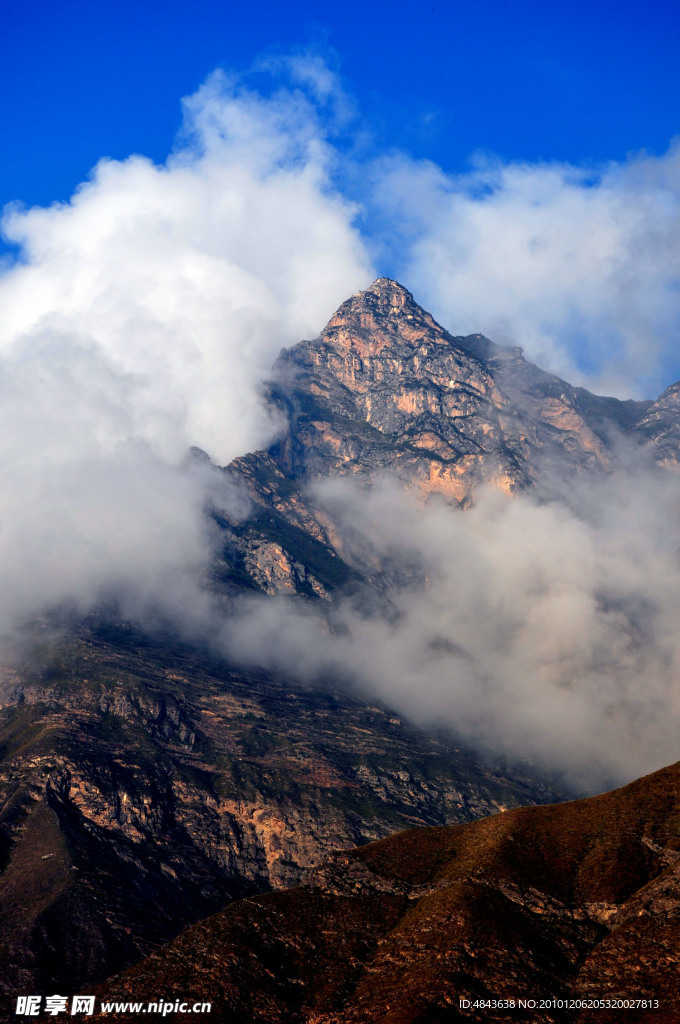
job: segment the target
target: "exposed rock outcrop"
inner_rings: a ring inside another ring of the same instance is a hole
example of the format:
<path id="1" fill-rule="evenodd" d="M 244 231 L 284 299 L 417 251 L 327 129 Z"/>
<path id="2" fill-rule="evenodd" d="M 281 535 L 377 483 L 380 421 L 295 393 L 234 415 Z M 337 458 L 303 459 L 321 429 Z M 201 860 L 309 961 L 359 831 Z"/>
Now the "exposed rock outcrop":
<path id="1" fill-rule="evenodd" d="M 0 1016 L 15 993 L 80 987 L 135 961 L 191 923 L 218 909 L 235 896 L 296 884 L 305 872 L 335 850 L 374 840 L 409 825 L 467 820 L 533 799 L 548 799 L 551 791 L 530 778 L 508 780 L 444 738 L 433 737 L 402 722 L 390 710 L 332 690 L 309 690 L 265 674 L 237 672 L 173 644 L 109 625 L 88 631 L 42 651 L 43 664 L 16 681 L 15 700 L 0 711 Z"/>
<path id="2" fill-rule="evenodd" d="M 379 839 L 405 827 L 460 822 L 561 795 L 527 771 L 482 762 L 456 741 L 413 729 L 389 710 L 321 684 L 308 690 L 266 673 L 245 672 L 199 657 L 168 638 L 160 641 L 106 618 L 74 626 L 68 639 L 56 644 L 41 640 L 31 669 L 6 669 L 7 705 L 0 710 L 0 989 L 5 995 L 55 986 L 75 989 L 135 961 L 192 922 L 244 894 L 293 885 L 332 851 Z M 617 434 L 632 438 L 662 464 L 676 464 L 680 451 L 679 384 L 652 403 L 597 397 L 529 364 L 518 349 L 501 347 L 481 336 L 450 336 L 398 283 L 382 278 L 343 304 L 318 338 L 302 342 L 280 356 L 270 394 L 287 423 L 282 436 L 268 451 L 245 455 L 223 470 L 249 496 L 250 512 L 237 518 L 213 508 L 222 543 L 206 584 L 226 612 L 235 593 L 308 600 L 323 610 L 347 591 L 385 595 L 390 583 L 388 567 L 345 548 L 337 525 L 309 485 L 325 477 L 350 477 L 366 487 L 386 472 L 425 500 L 433 496 L 465 507 L 483 482 L 513 492 L 534 486 L 549 459 L 565 474 L 608 472 Z M 331 936 L 323 947 L 337 966 L 338 992 L 350 991 L 381 941 L 405 984 L 428 941 L 412 936 L 408 954 L 388 946 L 375 912 L 401 925 L 405 905 L 425 908 L 445 898 L 427 873 L 416 904 L 411 883 L 400 889 L 388 869 L 389 901 L 372 867 L 370 881 L 353 880 L 349 892 L 367 890 L 365 908 L 338 883 L 314 883 L 320 924 L 275 940 L 304 960 L 327 913 L 345 939 L 350 972 Z M 602 938 L 623 905 L 606 887 L 578 904 L 527 875 L 472 886 L 481 907 L 515 907 L 523 922 L 556 921 L 551 964 L 600 957 L 613 978 L 615 956 Z M 464 910 L 474 952 L 452 954 L 452 971 L 484 963 Z M 521 981 L 524 955 L 543 979 L 543 960 L 520 941 L 515 980 Z M 654 864 L 672 848 L 650 833 L 641 854 Z M 665 882 L 649 893 L 653 909 L 673 898 Z M 626 918 L 633 951 L 646 916 Z M 416 840 L 407 856 L 430 857 L 428 841 Z M 277 896 L 254 905 L 277 920 Z M 306 896 L 281 896 L 281 906 L 304 907 Z M 505 827 L 505 815 L 487 826 L 489 837 Z M 638 870 L 633 860 L 617 862 L 621 873 Z M 419 916 L 424 936 L 440 927 Z M 248 909 L 243 918 L 244 942 L 252 933 Z M 285 989 L 305 994 L 292 974 Z M 499 939 L 497 956 L 512 948 Z M 354 853 L 346 865 L 365 863 Z"/>
<path id="3" fill-rule="evenodd" d="M 237 1024 L 438 1024 L 449 1021 L 506 1022 L 520 1020 L 537 1024 L 636 1021 L 676 1024 L 680 1016 L 677 979 L 680 963 L 680 764 L 602 796 L 556 806 L 519 809 L 466 825 L 408 831 L 363 848 L 339 854 L 314 871 L 300 888 L 243 900 L 194 928 L 101 990 L 107 999 L 148 999 L 158 993 L 213 1002 L 212 1019 Z"/>
<path id="4" fill-rule="evenodd" d="M 226 578 L 246 578 L 256 590 L 326 597 L 338 586 L 364 578 L 376 584 L 376 574 L 355 559 L 347 564 L 337 528 L 308 485 L 327 477 L 352 477 L 364 487 L 387 473 L 423 499 L 437 494 L 453 504 L 467 506 L 481 484 L 491 484 L 511 494 L 534 486 L 547 468 L 560 475 L 609 472 L 616 442 L 623 436 L 663 464 L 676 463 L 680 457 L 678 384 L 668 389 L 656 403 L 597 396 L 527 362 L 519 348 L 499 346 L 479 334 L 460 338 L 447 333 L 399 283 L 382 277 L 341 305 L 320 335 L 281 353 L 275 368 L 272 398 L 282 410 L 287 425 L 282 438 L 267 451 L 237 459 L 228 471 L 246 485 L 256 511 L 247 522 L 228 530 L 235 551 L 240 552 L 237 569 L 226 570 Z M 275 557 L 266 544 L 280 546 Z M 269 567 L 257 569 L 259 556 Z"/>

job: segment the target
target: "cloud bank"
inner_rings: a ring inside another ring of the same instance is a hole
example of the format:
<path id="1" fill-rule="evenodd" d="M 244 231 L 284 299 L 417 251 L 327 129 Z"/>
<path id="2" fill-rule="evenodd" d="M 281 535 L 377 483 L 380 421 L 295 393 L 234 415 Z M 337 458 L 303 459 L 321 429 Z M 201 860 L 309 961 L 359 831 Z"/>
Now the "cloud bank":
<path id="1" fill-rule="evenodd" d="M 368 493 L 346 480 L 326 482 L 316 490 L 340 529 L 345 555 L 370 550 L 373 558 L 410 578 L 407 585 L 395 585 L 374 605 L 346 600 L 326 620 L 287 601 L 250 601 L 225 631 L 229 652 L 305 679 L 340 678 L 424 724 L 448 726 L 468 742 L 513 758 L 526 756 L 587 787 L 620 783 L 680 757 L 680 639 L 677 632 L 677 609 L 680 603 L 680 479 L 660 471 L 630 466 L 612 478 L 581 484 L 572 480 L 562 494 L 524 495 L 511 499 L 495 490 L 482 493 L 474 507 L 464 511 L 437 504 L 425 509 L 389 484 Z"/>
<path id="2" fill-rule="evenodd" d="M 498 342 L 523 345 L 526 356 L 571 381 L 601 393 L 640 398 L 653 397 L 680 374 L 677 344 L 680 324 L 680 146 L 677 140 L 664 156 L 635 155 L 623 163 L 588 169 L 557 163 L 528 165 L 481 158 L 468 174 L 448 175 L 435 165 L 398 154 L 378 161 L 374 169 L 375 230 L 399 275 L 443 324 L 455 334 L 483 333 Z"/>
<path id="3" fill-rule="evenodd" d="M 185 103 L 184 127 L 176 148 L 163 167 L 135 155 L 124 162 L 102 161 L 68 204 L 26 210 L 9 207 L 2 222 L 6 236 L 21 247 L 22 260 L 0 278 L 0 474 L 2 479 L 0 557 L 0 633 L 59 599 L 85 603 L 117 584 L 152 590 L 161 578 L 204 562 L 211 554 L 202 515 L 203 494 L 196 473 L 189 479 L 179 468 L 190 445 L 201 447 L 220 465 L 273 439 L 278 424 L 261 399 L 262 384 L 280 348 L 317 333 L 336 306 L 373 275 L 354 221 L 355 209 L 330 183 L 331 152 L 323 138 L 320 109 L 310 94 L 292 84 L 266 99 L 219 72 Z"/>
<path id="4" fill-rule="evenodd" d="M 86 610 L 106 596 L 121 596 L 140 614 L 159 601 L 170 614 L 249 661 L 262 657 L 309 678 L 337 673 L 424 721 L 446 722 L 481 744 L 618 780 L 677 758 L 679 652 L 672 618 L 680 597 L 677 479 L 634 470 L 611 479 L 605 489 L 510 502 L 489 494 L 472 511 L 418 510 L 388 488 L 368 496 L 342 489 L 323 493 L 351 543 L 369 544 L 378 558 L 404 562 L 419 589 L 392 587 L 388 615 L 342 603 L 329 628 L 311 615 L 273 601 L 255 606 L 235 624 L 218 620 L 199 586 L 214 543 L 203 512 L 207 499 L 239 517 L 248 511 L 217 470 L 184 464 L 187 448 L 199 445 L 219 464 L 270 442 L 279 425 L 262 400 L 262 385 L 280 348 L 317 333 L 341 301 L 383 272 L 400 278 L 453 334 L 478 333 L 523 345 L 527 354 L 572 380 L 624 395 L 653 393 L 680 374 L 676 342 L 680 317 L 680 149 L 593 169 L 480 160 L 469 174 L 455 175 L 402 153 L 369 153 L 367 133 L 332 73 L 316 58 L 269 62 L 274 84 L 264 93 L 220 72 L 184 103 L 185 123 L 174 151 L 161 167 L 140 156 L 101 162 L 68 203 L 44 209 L 6 208 L 2 228 L 22 254 L 0 279 L 0 636 L 59 603 Z"/>

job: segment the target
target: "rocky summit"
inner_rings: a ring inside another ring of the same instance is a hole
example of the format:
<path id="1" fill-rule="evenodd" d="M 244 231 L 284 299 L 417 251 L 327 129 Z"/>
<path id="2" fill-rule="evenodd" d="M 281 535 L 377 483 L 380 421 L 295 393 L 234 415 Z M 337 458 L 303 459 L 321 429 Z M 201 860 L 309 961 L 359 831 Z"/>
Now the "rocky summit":
<path id="1" fill-rule="evenodd" d="M 546 456 L 557 458 L 563 467 L 593 468 L 608 465 L 608 428 L 636 429 L 645 413 L 650 424 L 650 403 L 599 398 L 531 365 L 517 348 L 500 347 L 480 335 L 454 337 L 437 324 L 399 283 L 382 278 L 343 304 L 317 339 L 302 343 L 282 354 L 278 362 L 279 397 L 289 413 L 290 435 L 280 447 L 282 464 L 294 478 L 310 479 L 318 475 L 357 473 L 370 476 L 385 469 L 427 493 L 440 493 L 454 501 L 466 503 L 478 482 L 488 481 L 508 491 L 532 485 Z M 667 400 L 662 395 L 657 414 L 663 418 Z"/>
<path id="2" fill-rule="evenodd" d="M 231 555 L 220 567 L 220 581 L 265 592 L 327 597 L 338 588 L 366 579 L 367 566 L 344 549 L 336 525 L 308 487 L 319 479 L 346 477 L 365 487 L 387 475 L 424 500 L 436 496 L 456 505 L 468 506 L 480 485 L 489 484 L 511 494 L 536 487 L 545 471 L 560 475 L 609 472 L 617 444 L 622 440 L 656 463 L 676 466 L 680 460 L 680 382 L 667 389 L 657 401 L 636 401 L 597 396 L 527 362 L 519 348 L 500 346 L 480 335 L 453 337 L 397 282 L 382 277 L 343 303 L 319 336 L 282 352 L 275 366 L 271 397 L 286 423 L 280 439 L 268 450 L 235 459 L 227 471 L 246 488 L 256 511 L 245 523 L 222 522 Z"/>
<path id="3" fill-rule="evenodd" d="M 108 605 L 83 618 L 60 609 L 26 633 L 22 657 L 3 666 L 0 752 L 0 1018 L 13 1019 L 16 994 L 83 990 L 145 958 L 185 928 L 236 900 L 231 911 L 207 922 L 109 989 L 110 994 L 181 979 L 198 990 L 193 962 L 229 1011 L 224 1021 L 451 1021 L 456 994 L 556 990 L 587 991 L 597 962 L 609 971 L 606 991 L 622 991 L 619 964 L 631 964 L 646 923 L 661 943 L 657 922 L 673 920 L 664 885 L 672 886 L 672 815 L 635 818 L 634 832 L 617 832 L 624 796 L 566 809 L 509 810 L 569 796 L 528 764 L 507 764 L 467 747 L 465 736 L 416 728 L 387 705 L 350 692 L 327 677 L 303 685 L 275 672 L 250 670 L 180 639 L 164 626 L 125 621 Z M 576 388 L 479 335 L 455 338 L 438 325 L 401 285 L 383 278 L 345 302 L 319 336 L 280 354 L 269 393 L 284 423 L 280 437 L 268 450 L 248 454 L 215 471 L 249 497 L 249 512 L 236 518 L 217 506 L 209 509 L 218 545 L 204 587 L 225 616 L 245 594 L 264 600 L 282 595 L 321 611 L 348 594 L 361 601 L 385 594 L 389 568 L 344 545 L 337 524 L 310 486 L 323 478 L 347 477 L 366 487 L 387 474 L 420 498 L 468 506 L 482 483 L 512 493 L 537 486 L 546 462 L 567 474 L 607 473 L 618 437 L 628 438 L 658 464 L 677 464 L 680 454 L 679 384 L 653 402 L 624 402 Z M 645 909 L 657 885 L 663 919 Z M 387 838 L 414 826 L 435 828 Z M 662 955 L 677 956 L 670 938 Z"/>

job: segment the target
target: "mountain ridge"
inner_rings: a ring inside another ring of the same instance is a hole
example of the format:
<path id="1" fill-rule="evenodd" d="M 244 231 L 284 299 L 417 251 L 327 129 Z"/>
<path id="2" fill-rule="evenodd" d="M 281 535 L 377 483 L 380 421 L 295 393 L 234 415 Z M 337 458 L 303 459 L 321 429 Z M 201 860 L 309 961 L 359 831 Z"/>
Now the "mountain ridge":
<path id="1" fill-rule="evenodd" d="M 554 465 L 561 475 L 610 472 L 621 440 L 634 444 L 641 456 L 664 465 L 680 465 L 680 383 L 669 386 L 656 401 L 633 401 L 598 395 L 573 385 L 527 361 L 518 347 L 502 347 L 480 335 L 453 337 L 419 306 L 408 289 L 388 278 L 381 278 L 343 302 L 317 337 L 283 350 L 275 363 L 270 398 L 286 420 L 283 434 L 268 449 L 235 459 L 227 469 L 245 488 L 257 508 L 274 509 L 295 530 L 301 529 L 319 543 L 318 560 L 332 559 L 346 581 L 362 579 L 362 566 L 345 564 L 337 529 L 308 486 L 329 477 L 352 479 L 365 488 L 386 474 L 423 500 L 435 497 L 466 508 L 482 486 L 494 486 L 509 494 L 533 490 Z M 255 588 L 275 593 L 328 596 L 328 590 L 291 536 L 288 548 L 276 543 L 270 523 L 262 532 L 235 530 L 234 545 Z M 270 574 L 258 581 L 248 569 L 264 546 Z"/>
<path id="2" fill-rule="evenodd" d="M 646 1020 L 672 1024 L 678 1020 L 677 971 L 680 960 L 680 801 L 680 764 L 675 764 L 611 792 L 575 802 L 514 810 L 465 825 L 406 831 L 360 849 L 339 854 L 311 872 L 300 888 L 244 900 L 195 927 L 100 990 L 105 998 L 151 1000 L 158 991 L 175 998 L 211 1000 L 214 1020 L 242 1024 L 370 1024 L 441 1024 L 445 1021 L 505 1022 L 518 1019 L 534 1023 Z M 659 1001 L 656 1008 L 625 1009 L 629 999 Z M 518 1016 L 518 998 L 529 1003 Z"/>
<path id="3" fill-rule="evenodd" d="M 464 738 L 411 727 L 389 704 L 344 692 L 326 678 L 306 687 L 280 673 L 251 670 L 197 650 L 168 631 L 141 628 L 101 609 L 53 631 L 49 622 L 38 623 L 31 659 L 6 669 L 12 692 L 0 714 L 0 891 L 6 901 L 0 919 L 0 946 L 5 954 L 0 983 L 6 996 L 22 988 L 88 984 L 124 967 L 234 897 L 295 883 L 334 848 L 369 842 L 409 825 L 448 825 L 527 803 L 553 801 L 570 793 L 528 763 L 505 764 L 467 748 Z M 344 545 L 339 525 L 314 493 L 313 483 L 337 476 L 367 488 L 389 474 L 417 498 L 466 508 L 483 486 L 495 486 L 511 495 L 537 487 L 545 460 L 555 460 L 568 479 L 609 472 L 614 437 L 621 431 L 662 465 L 680 461 L 680 384 L 669 387 L 655 402 L 630 404 L 577 389 L 478 335 L 459 340 L 439 326 L 400 284 L 382 278 L 341 305 L 319 337 L 286 350 L 278 359 L 269 396 L 286 418 L 283 434 L 269 449 L 244 455 L 216 471 L 225 474 L 247 493 L 252 506 L 243 516 L 210 508 L 218 543 L 205 585 L 221 614 L 229 615 L 236 599 L 285 597 L 323 610 L 349 595 L 358 601 L 389 600 L 392 568 Z M 44 879 L 38 898 L 32 877 Z"/>

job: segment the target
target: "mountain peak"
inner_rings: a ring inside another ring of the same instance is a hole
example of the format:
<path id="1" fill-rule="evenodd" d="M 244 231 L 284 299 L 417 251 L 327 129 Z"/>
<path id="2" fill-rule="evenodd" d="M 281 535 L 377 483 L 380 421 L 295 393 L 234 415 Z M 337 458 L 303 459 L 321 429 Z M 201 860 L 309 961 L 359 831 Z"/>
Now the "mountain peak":
<path id="1" fill-rule="evenodd" d="M 398 282 L 386 277 L 379 277 L 366 290 L 355 293 L 348 302 L 355 311 L 358 307 L 375 309 L 377 305 L 380 312 L 397 313 L 408 307 L 420 310 L 410 292 Z"/>
<path id="2" fill-rule="evenodd" d="M 407 300 L 413 302 L 413 295 L 403 286 L 395 280 L 385 277 L 378 277 L 365 292 L 356 293 L 359 295 L 366 294 L 371 294 L 388 301 L 392 304 L 398 304 L 403 305 Z"/>
<path id="3" fill-rule="evenodd" d="M 309 478 L 320 475 L 358 473 L 365 477 L 388 471 L 425 494 L 437 493 L 454 502 L 467 503 L 479 483 L 490 481 L 508 493 L 533 483 L 544 451 L 559 451 L 571 468 L 601 468 L 609 460 L 602 440 L 581 412 L 586 407 L 567 383 L 525 362 L 517 349 L 501 349 L 480 335 L 465 338 L 450 336 L 398 281 L 382 276 L 343 303 L 317 338 L 302 342 L 281 354 L 277 365 L 278 387 L 293 415 L 286 466 L 296 476 Z M 596 415 L 604 415 L 595 397 Z"/>
<path id="4" fill-rule="evenodd" d="M 402 328 L 407 327 L 403 341 L 415 342 L 413 327 L 419 325 L 418 337 L 433 330 L 440 334 L 444 333 L 442 329 L 424 309 L 418 305 L 409 291 L 397 281 L 386 277 L 379 277 L 367 289 L 357 292 L 342 304 L 331 319 L 322 333 L 322 337 L 327 337 L 338 328 L 369 330 L 377 337 L 386 330 L 391 333 L 396 330 L 402 333 Z"/>

